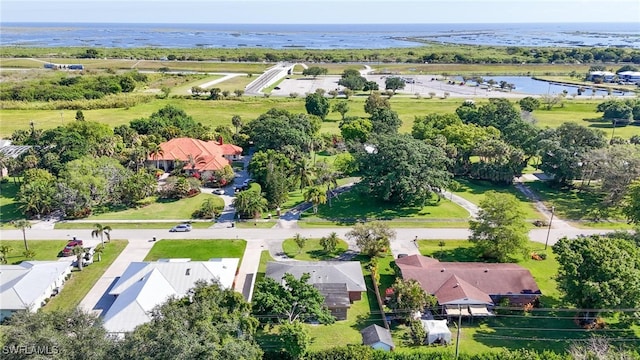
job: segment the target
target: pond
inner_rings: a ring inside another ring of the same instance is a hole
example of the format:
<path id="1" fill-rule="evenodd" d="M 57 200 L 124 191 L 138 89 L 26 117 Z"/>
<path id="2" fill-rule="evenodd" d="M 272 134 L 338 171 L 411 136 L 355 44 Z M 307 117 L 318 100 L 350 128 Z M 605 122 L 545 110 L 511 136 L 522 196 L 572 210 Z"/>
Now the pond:
<path id="1" fill-rule="evenodd" d="M 492 77 L 483 77 L 484 81 L 484 87 L 491 78 L 495 81 L 495 86 L 499 86 L 500 82 L 503 81 L 516 86 L 513 92 L 535 95 L 543 95 L 547 94 L 551 95 L 555 95 L 563 93 L 563 91 L 567 91 L 568 96 L 572 96 L 576 95 L 579 87 L 575 86 L 555 83 L 539 80 L 524 76 L 496 76 Z M 602 96 L 608 95 L 607 91 L 605 90 L 596 89 L 594 93 L 591 87 L 582 86 L 584 90 L 581 97 Z M 633 94 L 630 92 L 613 91 L 611 95 L 616 96 L 620 96 Z M 462 81 L 462 77 L 456 77 L 456 81 Z M 469 84 L 474 84 L 474 82 L 469 82 Z"/>

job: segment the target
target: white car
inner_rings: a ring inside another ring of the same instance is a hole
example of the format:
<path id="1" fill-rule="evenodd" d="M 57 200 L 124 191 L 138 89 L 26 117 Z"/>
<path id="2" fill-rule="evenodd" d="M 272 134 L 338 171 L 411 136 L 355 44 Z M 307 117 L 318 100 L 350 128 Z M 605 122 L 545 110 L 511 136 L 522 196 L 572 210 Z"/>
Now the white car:
<path id="1" fill-rule="evenodd" d="M 190 224 L 179 224 L 181 225 L 177 225 L 170 229 L 170 232 L 187 232 L 191 231 L 192 228 Z"/>
<path id="2" fill-rule="evenodd" d="M 218 188 L 213 190 L 213 193 L 219 195 L 223 195 L 225 194 L 225 190 L 220 188 Z"/>

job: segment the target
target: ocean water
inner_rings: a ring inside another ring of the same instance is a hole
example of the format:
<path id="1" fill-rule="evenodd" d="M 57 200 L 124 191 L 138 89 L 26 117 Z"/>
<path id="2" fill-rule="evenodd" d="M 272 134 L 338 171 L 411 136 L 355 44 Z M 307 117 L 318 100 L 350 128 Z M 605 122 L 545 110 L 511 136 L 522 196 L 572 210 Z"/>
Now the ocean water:
<path id="1" fill-rule="evenodd" d="M 257 47 L 279 49 L 296 48 L 319 49 L 381 49 L 385 48 L 425 46 L 424 41 L 459 44 L 518 46 L 552 46 L 575 47 L 587 46 L 640 48 L 640 24 L 636 23 L 508 24 L 334 24 L 321 25 L 285 24 L 172 24 L 45 23 L 1 23 L 0 28 L 0 46 L 55 47 L 92 47 L 125 48 L 141 47 L 184 48 L 200 47 L 207 48 L 253 48 Z"/>

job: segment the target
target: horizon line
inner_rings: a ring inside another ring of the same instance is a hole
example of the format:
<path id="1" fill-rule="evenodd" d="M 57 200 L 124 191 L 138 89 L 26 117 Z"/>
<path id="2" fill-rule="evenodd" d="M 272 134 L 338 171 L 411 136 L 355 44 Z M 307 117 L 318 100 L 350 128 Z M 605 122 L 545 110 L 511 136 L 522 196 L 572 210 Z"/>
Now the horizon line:
<path id="1" fill-rule="evenodd" d="M 53 24 L 67 24 L 71 23 L 76 24 L 184 24 L 207 25 L 441 25 L 464 24 L 484 24 L 488 25 L 495 24 L 584 24 L 637 24 L 637 22 L 631 21 L 561 21 L 563 22 L 555 21 L 511 22 L 415 22 L 408 23 L 400 22 L 361 23 L 363 22 L 330 22 L 326 23 L 306 22 L 292 22 L 288 23 L 280 22 L 269 23 L 251 22 L 242 23 L 240 22 L 216 22 L 212 23 L 202 22 L 162 22 L 140 21 L 135 22 L 131 21 L 44 21 L 32 20 L 28 21 L 23 20 L 19 21 L 0 21 L 0 27 L 5 24 L 20 24 L 24 23 Z"/>

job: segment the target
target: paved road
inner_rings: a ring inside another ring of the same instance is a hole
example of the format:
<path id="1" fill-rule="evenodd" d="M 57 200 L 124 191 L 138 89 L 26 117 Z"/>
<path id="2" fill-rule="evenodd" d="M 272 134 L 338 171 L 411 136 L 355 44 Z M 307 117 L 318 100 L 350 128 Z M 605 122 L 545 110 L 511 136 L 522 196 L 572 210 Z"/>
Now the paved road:
<path id="1" fill-rule="evenodd" d="M 292 229 L 282 228 L 258 229 L 232 228 L 210 229 L 195 229 L 187 233 L 172 233 L 164 229 L 138 229 L 132 230 L 116 229 L 111 232 L 111 239 L 128 239 L 132 241 L 147 241 L 155 237 L 159 239 L 230 239 L 235 238 L 244 239 L 248 241 L 268 241 L 280 240 L 291 237 L 297 233 L 307 237 L 319 238 L 335 231 L 342 238 L 350 228 L 346 227 L 337 227 L 335 228 Z M 396 230 L 397 235 L 395 241 L 403 241 L 413 240 L 417 235 L 419 239 L 466 239 L 469 235 L 469 229 L 423 228 L 402 228 Z M 89 238 L 90 230 L 43 230 L 34 228 L 26 230 L 27 240 L 67 239 L 69 235 L 81 238 Z M 611 230 L 585 229 L 560 229 L 552 229 L 549 233 L 549 244 L 553 244 L 560 238 L 564 236 L 572 237 L 581 234 L 595 234 L 609 232 Z M 22 233 L 19 229 L 0 230 L 0 238 L 6 240 L 22 240 Z M 529 232 L 531 240 L 542 243 L 546 240 L 547 233 L 546 229 L 534 229 Z"/>
<path id="2" fill-rule="evenodd" d="M 282 241 L 299 233 L 304 237 L 319 238 L 333 232 L 347 241 L 351 250 L 357 250 L 356 245 L 344 235 L 351 229 L 345 227 L 337 228 L 305 229 L 293 228 L 243 229 L 235 228 L 224 228 L 195 229 L 187 233 L 172 233 L 162 229 L 144 229 L 132 230 L 116 229 L 111 232 L 111 239 L 129 239 L 129 244 L 93 287 L 80 304 L 82 308 L 100 314 L 112 304 L 114 298 L 105 294 L 115 281 L 124 271 L 130 262 L 143 260 L 153 245 L 152 238 L 163 239 L 244 239 L 248 242 L 234 289 L 244 294 L 247 299 L 251 299 L 252 283 L 255 279 L 262 250 L 269 250 L 274 259 L 285 260 L 282 253 Z M 413 239 L 467 239 L 470 233 L 468 229 L 428 229 L 422 228 L 412 229 L 396 229 L 396 238 L 391 243 L 391 250 L 396 258 L 399 253 L 417 254 L 418 250 Z M 34 228 L 27 230 L 27 240 L 68 239 L 71 235 L 82 239 L 89 238 L 90 230 L 58 230 Z M 605 232 L 600 230 L 562 229 L 551 229 L 548 234 L 546 229 L 533 229 L 529 234 L 532 240 L 542 243 L 548 238 L 549 246 L 565 235 L 571 237 L 581 234 L 591 234 Z M 11 239 L 18 240 L 22 239 L 22 231 L 17 230 L 0 230 L 0 239 L 7 240 Z"/>

